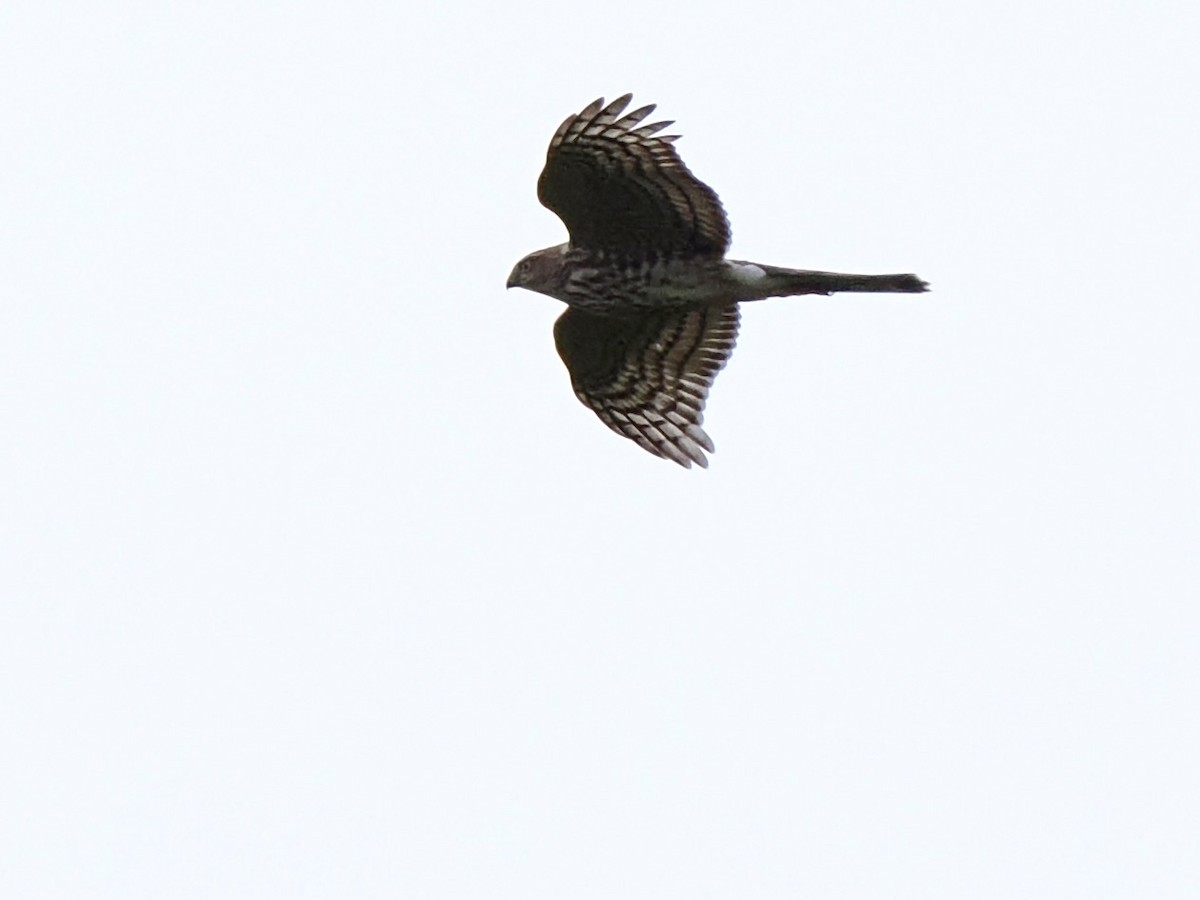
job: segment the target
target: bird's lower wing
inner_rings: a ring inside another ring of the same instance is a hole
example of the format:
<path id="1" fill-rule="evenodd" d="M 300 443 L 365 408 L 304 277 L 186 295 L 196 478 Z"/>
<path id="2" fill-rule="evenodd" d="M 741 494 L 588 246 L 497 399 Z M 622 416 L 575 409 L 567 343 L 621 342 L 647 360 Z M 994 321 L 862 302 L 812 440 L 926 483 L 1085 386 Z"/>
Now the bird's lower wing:
<path id="1" fill-rule="evenodd" d="M 704 451 L 713 452 L 714 445 L 702 427 L 707 391 L 735 348 L 740 314 L 736 305 L 684 310 L 668 310 L 627 317 L 602 316 L 570 308 L 555 322 L 556 347 L 568 370 L 575 393 L 609 427 L 654 454 L 689 468 L 693 462 L 705 468 L 708 463 Z"/>

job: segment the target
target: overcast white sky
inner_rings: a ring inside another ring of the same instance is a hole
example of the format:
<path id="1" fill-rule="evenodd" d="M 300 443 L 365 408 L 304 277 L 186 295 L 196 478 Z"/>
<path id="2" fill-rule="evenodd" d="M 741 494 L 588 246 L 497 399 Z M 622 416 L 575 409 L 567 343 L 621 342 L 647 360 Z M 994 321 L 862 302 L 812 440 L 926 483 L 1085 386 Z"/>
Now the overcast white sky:
<path id="1" fill-rule="evenodd" d="M 0 8 L 0 810 L 0 896 L 26 898 L 1194 898 L 1200 891 L 1200 409 L 1197 404 L 1200 16 L 1194 2 L 802 2 L 416 5 L 412 3 L 8 3 Z M 547 141 L 567 113 L 628 90 L 678 123 L 684 160 L 721 194 L 734 226 L 734 257 L 841 271 L 920 273 L 933 294 L 783 299 L 746 307 L 740 347 L 713 390 L 706 424 L 718 447 L 709 471 L 683 471 L 614 436 L 574 398 L 550 336 L 558 302 L 503 286 L 514 260 L 565 235 L 534 195 Z"/>

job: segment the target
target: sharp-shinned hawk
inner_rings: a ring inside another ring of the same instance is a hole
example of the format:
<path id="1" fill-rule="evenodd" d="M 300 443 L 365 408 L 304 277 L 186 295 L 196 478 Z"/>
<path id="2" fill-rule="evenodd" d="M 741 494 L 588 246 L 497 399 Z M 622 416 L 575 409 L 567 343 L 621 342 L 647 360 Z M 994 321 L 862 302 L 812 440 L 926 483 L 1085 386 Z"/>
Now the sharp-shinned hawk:
<path id="1" fill-rule="evenodd" d="M 656 455 L 690 468 L 693 462 L 705 468 L 713 443 L 701 426 L 709 387 L 735 347 L 739 321 L 739 302 L 777 296 L 847 292 L 924 292 L 928 285 L 913 274 L 854 275 L 776 267 L 725 258 L 731 231 L 717 194 L 691 174 L 672 145 L 679 136 L 658 134 L 672 122 L 640 123 L 656 108 L 651 104 L 622 115 L 632 97 L 627 94 L 607 105 L 600 98 L 562 123 L 552 139 L 538 185 L 538 200 L 561 218 L 569 231 L 569 242 L 527 255 L 512 270 L 506 286 L 528 288 L 565 302 L 568 307 L 553 327 L 556 344 L 578 398 L 612 429 Z"/>

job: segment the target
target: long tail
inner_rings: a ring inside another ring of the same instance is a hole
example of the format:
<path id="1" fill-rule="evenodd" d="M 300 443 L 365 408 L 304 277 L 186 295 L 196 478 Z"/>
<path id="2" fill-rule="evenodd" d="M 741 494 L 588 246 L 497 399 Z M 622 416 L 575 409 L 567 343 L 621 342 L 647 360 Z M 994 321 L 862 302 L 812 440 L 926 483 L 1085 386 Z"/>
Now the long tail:
<path id="1" fill-rule="evenodd" d="M 888 292 L 919 293 L 928 291 L 928 284 L 913 274 L 860 275 L 782 268 L 757 264 L 766 274 L 771 296 L 783 296 L 805 294 L 831 294 L 837 292 Z"/>

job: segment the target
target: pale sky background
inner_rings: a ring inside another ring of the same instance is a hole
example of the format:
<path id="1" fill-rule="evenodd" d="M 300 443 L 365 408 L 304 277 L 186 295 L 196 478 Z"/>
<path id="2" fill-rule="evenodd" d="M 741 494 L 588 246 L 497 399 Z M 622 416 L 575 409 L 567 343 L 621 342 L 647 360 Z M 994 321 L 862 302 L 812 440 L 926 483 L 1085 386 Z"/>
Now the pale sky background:
<path id="1" fill-rule="evenodd" d="M 9 3 L 0 6 L 0 318 L 0 896 L 7 898 L 1193 898 L 1200 895 L 1200 307 L 1196 271 L 1200 231 L 1200 15 L 1194 2 L 803 2 L 416 5 L 407 3 Z M 677 122 L 683 158 L 725 201 L 738 259 L 845 271 L 918 273 L 933 284 L 929 296 L 794 298 L 747 306 L 739 348 L 712 391 L 706 424 L 718 447 L 709 471 L 684 471 L 613 435 L 574 398 L 550 336 L 558 302 L 503 286 L 514 261 L 566 234 L 534 194 L 546 146 L 558 122 L 595 98 L 628 91 Z"/>

